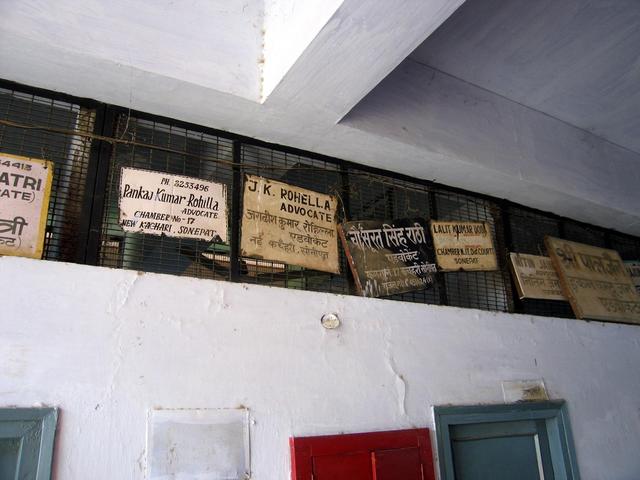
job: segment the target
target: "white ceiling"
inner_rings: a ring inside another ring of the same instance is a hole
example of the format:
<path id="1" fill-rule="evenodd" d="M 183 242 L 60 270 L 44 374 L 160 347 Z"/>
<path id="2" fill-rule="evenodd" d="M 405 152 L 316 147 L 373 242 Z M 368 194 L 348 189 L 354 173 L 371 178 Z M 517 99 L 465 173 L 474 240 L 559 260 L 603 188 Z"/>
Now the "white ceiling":
<path id="1" fill-rule="evenodd" d="M 562 120 L 636 152 L 640 152 L 640 0 L 468 0 L 432 35 L 413 52 L 412 59 L 475 85 Z"/>
<path id="2" fill-rule="evenodd" d="M 586 60 L 570 50 L 554 63 L 541 67 L 563 42 L 582 49 L 570 39 L 581 31 L 565 34 L 567 23 L 558 11 L 553 18 L 538 22 L 545 9 L 526 14 L 527 2 L 511 0 L 522 8 L 501 13 L 498 0 L 469 0 L 471 8 L 483 7 L 466 28 L 513 32 L 511 57 L 502 39 L 493 40 L 481 55 L 476 41 L 437 55 L 433 52 L 449 45 L 443 33 L 449 31 L 453 38 L 475 38 L 461 27 L 445 26 L 432 37 L 443 46 L 430 48 L 427 40 L 464 0 L 403 0 L 401 8 L 385 0 L 193 0 L 186 2 L 167 0 L 0 0 L 0 78 L 63 92 L 336 157 L 503 198 L 603 226 L 640 235 L 639 155 L 548 115 L 553 107 L 576 116 L 567 120 L 599 119 L 598 127 L 616 133 L 618 143 L 637 141 L 637 106 L 636 57 L 629 72 L 618 66 L 613 80 L 596 82 L 606 95 L 589 93 L 590 77 L 607 77 L 613 68 L 606 62 L 616 53 L 614 46 L 638 38 L 629 29 L 640 21 L 626 22 L 599 44 L 588 35 Z M 611 13 L 621 4 L 633 6 L 638 0 L 611 0 Z M 569 78 L 584 83 L 582 94 L 576 95 Z M 535 0 L 550 9 L 564 10 L 549 0 Z M 556 72 L 568 62 L 572 64 L 571 75 Z M 508 69 L 490 54 L 502 52 Z M 531 95 L 533 108 L 548 108 L 546 114 L 525 106 Z M 538 26 L 537 35 L 527 34 L 532 23 Z M 610 11 L 605 8 L 598 16 L 607 20 Z M 593 76 L 579 73 L 593 68 Z M 424 43 L 412 59 L 407 57 Z M 627 45 L 622 51 L 633 56 Z"/>

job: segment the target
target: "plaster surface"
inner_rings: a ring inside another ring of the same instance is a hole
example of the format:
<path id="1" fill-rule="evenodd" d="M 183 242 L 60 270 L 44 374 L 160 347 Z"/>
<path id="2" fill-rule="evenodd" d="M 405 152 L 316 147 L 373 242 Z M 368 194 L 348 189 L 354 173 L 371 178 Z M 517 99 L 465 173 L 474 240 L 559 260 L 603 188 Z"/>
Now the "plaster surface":
<path id="1" fill-rule="evenodd" d="M 344 0 L 306 0 L 302 2 L 295 0 L 264 0 L 264 22 L 263 33 L 264 37 L 262 75 L 261 100 L 267 98 L 318 33 L 327 23 L 338 7 L 342 4 Z"/>
<path id="2" fill-rule="evenodd" d="M 86 49 L 60 47 L 75 37 L 58 26 L 50 26 L 62 41 L 50 41 L 32 26 L 34 14 L 13 15 L 15 1 L 0 3 L 0 72 L 5 79 L 102 101 L 299 148 L 503 198 L 587 222 L 633 234 L 640 234 L 640 191 L 638 184 L 637 153 L 624 152 L 585 130 L 573 129 L 560 121 L 479 89 L 461 89 L 446 82 L 410 85 L 411 92 L 418 90 L 416 100 L 402 99 L 407 111 L 403 115 L 384 109 L 397 93 L 392 91 L 382 103 L 377 89 L 372 101 L 367 95 L 464 2 L 460 0 L 405 1 L 402 8 L 391 8 L 386 1 L 343 0 L 263 102 L 204 85 L 188 75 L 170 76 L 139 64 L 121 63 L 118 48 L 109 47 L 103 56 Z M 220 45 L 232 56 L 238 47 L 234 35 L 225 33 Z M 73 22 L 75 13 L 61 11 L 52 18 Z M 189 40 L 180 41 L 180 51 L 188 51 Z M 63 0 L 81 9 L 79 0 Z M 355 114 L 340 120 L 358 104 Z M 433 106 L 423 100 L 439 99 Z M 137 38 L 134 30 L 130 39 L 134 45 Z M 487 122 L 476 131 L 479 122 Z M 432 115 L 436 110 L 443 118 Z M 364 110 L 369 118 L 361 118 Z"/>
<path id="3" fill-rule="evenodd" d="M 262 55 L 263 2 L 252 0 L 192 0 L 186 3 L 167 0 L 58 0 L 54 2 L 43 0 L 4 0 L 0 6 L 0 39 L 6 40 L 25 36 L 38 43 L 55 47 L 58 51 L 110 61 L 117 66 L 133 67 L 167 77 L 177 79 L 255 101 L 259 100 L 260 80 L 258 64 Z"/>
<path id="4" fill-rule="evenodd" d="M 411 55 L 415 60 L 570 123 L 636 152 L 640 154 L 640 88 L 640 2 L 633 0 L 536 0 L 478 0 L 467 2 Z"/>
<path id="5" fill-rule="evenodd" d="M 6 257 L 0 259 L 0 328 L 4 335 L 0 347 L 0 406 L 56 405 L 61 409 L 54 463 L 55 479 L 143 479 L 146 460 L 145 439 L 147 415 L 151 408 L 249 408 L 251 419 L 251 451 L 253 479 L 261 480 L 289 479 L 288 436 L 392 429 L 433 425 L 432 405 L 502 403 L 502 381 L 542 379 L 551 398 L 567 400 L 582 478 L 586 480 L 636 480 L 640 465 L 636 447 L 640 441 L 640 384 L 637 380 L 637 366 L 640 359 L 640 330 L 633 326 L 505 314 L 332 295 Z M 322 314 L 335 311 L 343 321 L 340 328 L 328 331 L 319 324 Z"/>

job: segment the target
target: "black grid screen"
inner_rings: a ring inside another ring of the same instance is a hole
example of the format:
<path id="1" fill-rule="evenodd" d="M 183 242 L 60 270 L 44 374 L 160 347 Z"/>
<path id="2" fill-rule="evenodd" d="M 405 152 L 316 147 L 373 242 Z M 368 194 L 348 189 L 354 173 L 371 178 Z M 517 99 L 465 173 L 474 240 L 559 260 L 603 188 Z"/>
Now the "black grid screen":
<path id="1" fill-rule="evenodd" d="M 123 231 L 119 224 L 119 213 L 118 196 L 122 167 L 128 167 L 193 177 L 225 184 L 230 192 L 232 176 L 232 142 L 219 137 L 163 123 L 136 118 L 126 114 L 118 115 L 114 137 L 119 140 L 111 151 L 100 246 L 99 264 L 105 266 L 214 279 L 230 279 L 230 254 L 228 244 Z M 228 211 L 230 206 L 230 197 L 227 193 Z"/>
<path id="2" fill-rule="evenodd" d="M 83 206 L 91 146 L 91 140 L 82 134 L 92 134 L 95 118 L 95 111 L 76 104 L 21 92 L 11 89 L 0 88 L 0 120 L 4 121 L 0 126 L 0 152 L 51 161 L 54 165 L 53 182 L 47 221 L 43 258 L 52 260 L 75 261 L 82 258 L 84 246 L 78 234 L 83 213 Z"/>
<path id="3" fill-rule="evenodd" d="M 348 168 L 348 200 L 349 220 L 389 220 L 398 218 L 419 217 L 427 220 L 431 219 L 431 208 L 432 194 L 430 188 L 425 185 L 416 184 L 405 180 L 372 173 L 357 168 Z M 383 298 L 420 303 L 441 304 L 442 282 L 440 278 L 428 289 L 392 295 Z"/>
<path id="4" fill-rule="evenodd" d="M 338 198 L 338 221 L 342 219 L 344 214 L 341 208 L 344 191 L 341 172 L 339 166 L 325 161 L 263 147 L 243 144 L 241 148 L 241 170 L 243 174 L 257 175 L 318 192 L 332 195 Z M 347 267 L 345 255 L 340 249 L 340 274 L 334 274 L 307 269 L 293 265 L 252 258 L 241 258 L 241 280 L 245 282 L 335 293 L 350 293 L 349 282 L 346 273 Z"/>
<path id="5" fill-rule="evenodd" d="M 515 252 L 543 256 L 548 256 L 543 238 L 547 235 L 557 237 L 562 237 L 562 224 L 558 219 L 536 212 L 511 205 L 508 209 L 510 236 L 509 250 Z M 543 315 L 567 318 L 573 318 L 574 314 L 568 302 L 552 300 L 528 299 L 521 299 L 513 298 L 516 305 L 516 311 L 536 315 Z M 517 296 L 517 289 L 513 285 L 512 292 Z"/>
<path id="6" fill-rule="evenodd" d="M 501 212 L 497 204 L 486 200 L 459 193 L 441 191 L 436 194 L 437 220 L 486 222 L 490 226 L 494 243 L 498 258 L 499 270 L 492 272 L 452 272 L 444 274 L 445 278 L 447 305 L 501 311 L 506 311 L 510 309 L 509 301 L 511 293 L 505 256 L 506 251 L 503 241 Z"/>
<path id="7" fill-rule="evenodd" d="M 318 155 L 266 143 L 101 104 L 47 94 L 32 94 L 11 88 L 0 88 L 0 151 L 54 161 L 55 168 L 44 255 L 45 259 L 71 261 L 119 268 L 353 295 L 357 292 L 340 243 L 340 274 L 332 274 L 267 260 L 238 256 L 244 174 L 253 174 L 338 197 L 338 220 L 387 220 L 410 217 L 455 221 L 477 221 L 489 223 L 498 257 L 498 272 L 457 272 L 437 273 L 434 288 L 386 297 L 394 300 L 561 317 L 574 317 L 568 302 L 519 299 L 508 268 L 508 251 L 546 256 L 544 237 L 549 235 L 617 250 L 624 260 L 640 260 L 640 238 L 588 225 L 507 202 Z M 222 243 L 125 232 L 119 225 L 119 183 L 123 166 L 186 176 L 226 184 L 230 241 Z"/>

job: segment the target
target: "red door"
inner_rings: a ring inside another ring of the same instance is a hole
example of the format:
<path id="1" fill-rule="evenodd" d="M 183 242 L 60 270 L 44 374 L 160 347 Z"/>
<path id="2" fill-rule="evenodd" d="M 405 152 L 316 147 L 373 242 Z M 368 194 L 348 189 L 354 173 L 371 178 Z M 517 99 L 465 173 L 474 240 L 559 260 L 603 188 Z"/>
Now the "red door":
<path id="1" fill-rule="evenodd" d="M 428 429 L 413 429 L 406 430 L 311 437 L 295 437 L 290 439 L 292 462 L 292 480 L 435 480 L 434 474 L 430 438 Z"/>

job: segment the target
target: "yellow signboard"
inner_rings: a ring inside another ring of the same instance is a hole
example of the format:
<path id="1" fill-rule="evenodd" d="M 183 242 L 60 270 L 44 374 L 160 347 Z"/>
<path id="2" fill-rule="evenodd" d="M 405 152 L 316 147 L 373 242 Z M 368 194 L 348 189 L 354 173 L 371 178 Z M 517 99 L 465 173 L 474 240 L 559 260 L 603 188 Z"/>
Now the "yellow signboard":
<path id="1" fill-rule="evenodd" d="M 53 163 L 48 161 L 1 153 L 0 158 L 0 255 L 10 255 L 41 259 L 43 250 L 49 201 L 53 175 Z"/>
<path id="2" fill-rule="evenodd" d="M 277 261 L 312 269 L 334 273 L 339 273 L 339 263 L 337 241 L 337 227 L 336 218 L 337 202 L 335 197 L 260 177 L 246 174 L 244 190 L 241 241 L 241 255 Z"/>
<path id="3" fill-rule="evenodd" d="M 640 324 L 640 299 L 622 260 L 616 251 L 546 236 L 545 241 L 550 257 L 559 276 L 563 290 L 570 302 L 577 318 L 616 321 Z"/>
<path id="4" fill-rule="evenodd" d="M 558 300 L 567 300 L 562 292 L 558 276 L 550 258 L 546 257 L 512 252 L 509 256 L 510 260 L 510 266 L 513 274 L 520 299 L 528 298 L 533 299 Z"/>
<path id="5" fill-rule="evenodd" d="M 490 226 L 484 222 L 431 221 L 430 225 L 438 268 L 443 271 L 492 271 L 498 269 L 497 259 L 491 233 Z"/>

